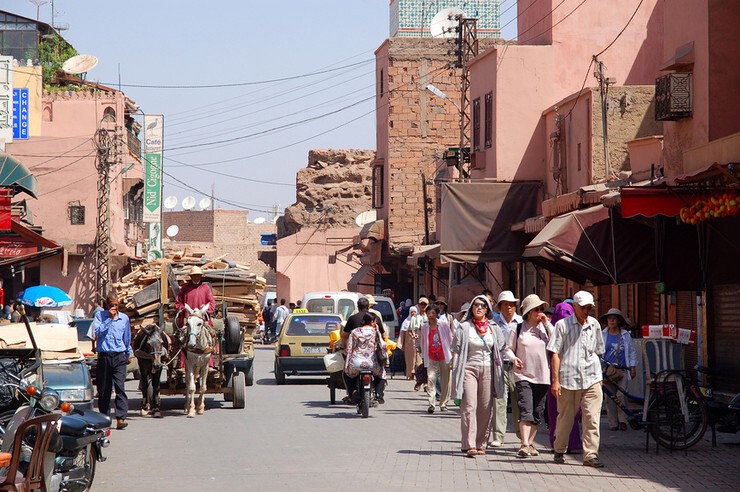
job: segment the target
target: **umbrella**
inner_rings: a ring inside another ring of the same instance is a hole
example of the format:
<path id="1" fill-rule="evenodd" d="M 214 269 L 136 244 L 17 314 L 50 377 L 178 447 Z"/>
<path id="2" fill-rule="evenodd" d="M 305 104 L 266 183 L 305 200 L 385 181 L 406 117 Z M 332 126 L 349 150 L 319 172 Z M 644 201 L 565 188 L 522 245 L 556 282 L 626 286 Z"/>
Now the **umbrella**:
<path id="1" fill-rule="evenodd" d="M 29 306 L 42 307 L 59 307 L 71 305 L 72 301 L 71 297 L 65 292 L 57 287 L 45 285 L 40 285 L 27 288 L 18 295 L 18 300 L 24 304 Z"/>
<path id="2" fill-rule="evenodd" d="M 16 159 L 8 154 L 0 153 L 0 186 L 14 189 L 15 193 L 26 192 L 36 199 L 37 183 L 36 179 L 26 166 Z"/>

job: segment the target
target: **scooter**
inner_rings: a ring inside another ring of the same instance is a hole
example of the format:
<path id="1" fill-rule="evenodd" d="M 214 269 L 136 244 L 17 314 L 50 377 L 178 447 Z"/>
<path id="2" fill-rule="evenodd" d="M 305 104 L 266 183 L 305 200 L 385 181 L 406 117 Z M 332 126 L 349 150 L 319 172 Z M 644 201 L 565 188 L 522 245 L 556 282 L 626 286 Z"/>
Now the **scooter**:
<path id="1" fill-rule="evenodd" d="M 28 404 L 20 406 L 4 428 L 1 451 L 8 452 L 12 450 L 15 433 L 19 425 L 26 419 L 60 410 L 62 414 L 58 428 L 44 459 L 45 480 L 46 490 L 52 492 L 76 492 L 90 489 L 94 479 L 97 462 L 102 462 L 106 460 L 102 453 L 102 449 L 109 446 L 111 419 L 103 414 L 90 410 L 78 410 L 68 403 L 61 403 L 57 392 L 50 388 L 41 389 L 21 379 L 18 389 L 28 397 Z"/>
<path id="2" fill-rule="evenodd" d="M 712 430 L 712 445 L 716 447 L 716 432 L 729 433 L 733 434 L 740 431 L 740 394 L 735 395 L 729 403 L 725 401 L 716 400 L 714 397 L 712 383 L 708 386 L 701 386 L 700 389 L 709 412 L 709 424 Z M 706 374 L 712 381 L 719 373 L 718 369 L 701 366 L 696 366 L 695 369 L 700 373 Z"/>

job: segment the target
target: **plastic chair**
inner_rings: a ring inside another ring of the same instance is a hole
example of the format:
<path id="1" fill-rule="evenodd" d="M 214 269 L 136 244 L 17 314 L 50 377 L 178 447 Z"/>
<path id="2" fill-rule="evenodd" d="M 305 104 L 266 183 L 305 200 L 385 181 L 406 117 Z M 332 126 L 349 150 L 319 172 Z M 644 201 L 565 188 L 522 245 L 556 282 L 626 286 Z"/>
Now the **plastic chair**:
<path id="1" fill-rule="evenodd" d="M 14 437 L 11 462 L 4 476 L 0 476 L 0 490 L 23 492 L 33 490 L 46 490 L 43 466 L 44 456 L 50 445 L 56 426 L 57 421 L 61 418 L 61 414 L 48 414 L 29 419 L 21 423 L 18 427 Z M 36 436 L 27 471 L 24 476 L 17 476 L 21 456 L 24 437 L 30 433 Z"/>

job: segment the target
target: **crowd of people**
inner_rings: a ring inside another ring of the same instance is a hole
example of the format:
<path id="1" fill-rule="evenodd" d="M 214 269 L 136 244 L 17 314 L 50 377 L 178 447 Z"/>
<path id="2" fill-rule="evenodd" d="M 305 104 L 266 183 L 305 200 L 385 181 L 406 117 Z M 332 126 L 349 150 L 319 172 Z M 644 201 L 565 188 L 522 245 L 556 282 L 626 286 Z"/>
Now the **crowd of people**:
<path id="1" fill-rule="evenodd" d="M 534 440 L 539 428 L 546 420 L 555 463 L 565 463 L 565 454 L 583 454 L 583 465 L 599 468 L 600 420 L 603 399 L 602 384 L 617 384 L 624 388 L 635 375 L 637 365 L 634 345 L 627 328 L 628 322 L 617 308 L 612 308 L 598 320 L 590 315 L 595 303 L 592 294 L 583 290 L 554 306 L 532 294 L 519 301 L 511 291 L 502 291 L 497 298 L 487 290 L 464 305 L 454 317 L 449 311 L 446 299 L 422 296 L 416 304 L 408 298 L 399 305 L 399 315 L 402 320 L 397 347 L 403 351 L 406 379 L 415 380 L 414 390 L 425 389 L 428 413 L 449 411 L 450 400 L 459 405 L 462 452 L 469 457 L 484 455 L 488 447 L 504 447 L 507 425 L 507 404 L 511 405 L 514 428 L 519 444 L 516 457 L 527 458 L 540 455 Z M 367 363 L 372 365 L 378 384 L 385 386 L 385 370 L 374 349 L 388 336 L 377 332 L 383 323 L 367 309 L 365 301 L 354 324 L 347 323 L 343 336 L 349 340 L 346 375 L 351 400 L 353 369 L 359 366 L 353 347 L 361 347 Z M 610 431 L 627 430 L 626 416 L 609 399 L 606 405 Z M 609 380 L 603 381 L 603 366 L 609 370 Z"/>

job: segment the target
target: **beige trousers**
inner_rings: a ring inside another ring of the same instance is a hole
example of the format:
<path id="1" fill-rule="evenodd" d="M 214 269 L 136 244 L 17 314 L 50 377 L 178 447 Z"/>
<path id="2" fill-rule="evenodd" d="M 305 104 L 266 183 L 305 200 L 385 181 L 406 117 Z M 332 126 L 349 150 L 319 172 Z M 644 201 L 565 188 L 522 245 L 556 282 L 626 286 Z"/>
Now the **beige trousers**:
<path id="1" fill-rule="evenodd" d="M 415 344 L 415 340 L 411 337 L 411 332 L 407 330 L 403 332 L 404 339 L 403 340 L 403 349 L 406 369 L 405 373 L 407 378 L 413 378 L 416 368 L 420 363 Z"/>
<path id="2" fill-rule="evenodd" d="M 603 399 L 603 394 L 600 381 L 584 390 L 575 390 L 561 389 L 561 394 L 558 398 L 558 414 L 555 434 L 554 451 L 561 453 L 566 452 L 569 438 L 574 422 L 575 415 L 580 404 L 582 412 L 582 440 L 584 455 L 584 461 L 598 457 L 598 453 L 600 441 L 600 417 Z"/>
<path id="3" fill-rule="evenodd" d="M 604 401 L 606 408 L 609 428 L 613 429 L 617 427 L 619 423 L 627 423 L 627 416 L 610 397 L 605 396 Z M 623 402 L 625 401 L 625 396 L 616 390 L 613 383 L 605 381 L 604 383 L 609 389 L 615 395 Z M 623 389 L 626 389 L 628 382 L 626 374 L 618 383 L 618 386 Z"/>
<path id="4" fill-rule="evenodd" d="M 440 408 L 447 407 L 451 395 L 450 381 L 451 367 L 444 361 L 431 361 L 427 371 L 428 378 L 427 389 L 428 403 L 430 407 L 436 407 L 436 383 L 438 376 L 440 379 L 441 388 L 440 401 Z"/>
<path id="5" fill-rule="evenodd" d="M 491 416 L 493 411 L 492 384 L 492 366 L 466 366 L 463 382 L 463 393 L 460 410 L 461 416 L 461 447 L 464 452 L 470 449 L 486 449 L 490 427 Z"/>

